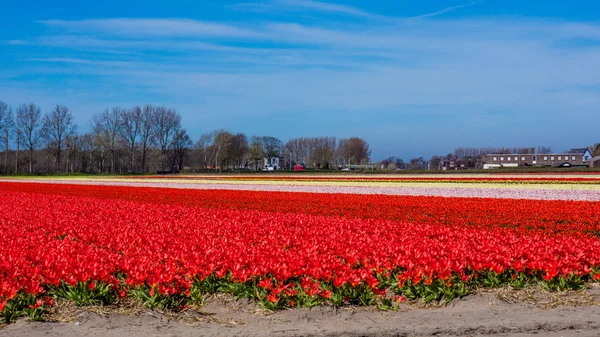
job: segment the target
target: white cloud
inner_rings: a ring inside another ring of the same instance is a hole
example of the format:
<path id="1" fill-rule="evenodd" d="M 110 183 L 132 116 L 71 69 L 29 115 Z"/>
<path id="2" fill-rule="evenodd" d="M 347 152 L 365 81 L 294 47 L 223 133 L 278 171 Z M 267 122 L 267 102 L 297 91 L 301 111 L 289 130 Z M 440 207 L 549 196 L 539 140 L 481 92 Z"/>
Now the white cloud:
<path id="1" fill-rule="evenodd" d="M 44 36 L 25 43 L 30 44 L 76 49 L 80 49 L 109 51 L 112 53 L 126 53 L 133 50 L 167 50 L 175 52 L 183 50 L 191 50 L 221 52 L 227 52 L 264 53 L 264 49 L 238 47 L 200 41 L 196 39 L 182 39 L 174 40 L 166 38 L 152 39 L 140 39 L 136 37 L 125 39 L 100 38 L 86 35 L 52 35 L 50 36 Z"/>
<path id="2" fill-rule="evenodd" d="M 523 92 L 532 92 L 529 97 L 535 97 L 541 92 L 563 86 L 598 84 L 597 56 L 600 52 L 599 48 L 590 47 L 580 50 L 557 48 L 553 42 L 566 38 L 588 37 L 598 30 L 597 25 L 501 19 L 486 19 L 430 21 L 426 20 L 409 23 L 380 32 L 361 33 L 357 30 L 326 27 L 313 27 L 290 23 L 265 23 L 253 32 L 270 42 L 268 48 L 256 43 L 250 47 L 206 42 L 187 36 L 144 38 L 136 36 L 140 29 L 133 29 L 133 36 L 116 39 L 75 35 L 44 36 L 37 39 L 34 43 L 66 49 L 76 49 L 75 55 L 69 52 L 29 57 L 47 63 L 70 63 L 87 67 L 81 71 L 93 72 L 94 66 L 103 67 L 108 65 L 121 68 L 114 76 L 125 76 L 122 70 L 153 69 L 164 81 L 148 81 L 149 85 L 177 96 L 181 82 L 197 91 L 200 81 L 186 82 L 187 75 L 202 74 L 228 82 L 228 93 L 247 90 L 234 82 L 236 78 L 243 78 L 249 82 L 263 78 L 266 82 L 254 83 L 251 88 L 263 88 L 275 84 L 268 92 L 279 92 L 287 79 L 301 78 L 309 86 L 289 89 L 289 94 L 279 93 L 284 96 L 310 91 L 312 96 L 321 97 L 321 102 L 329 102 L 327 108 L 355 106 L 366 109 L 384 104 L 426 104 L 433 94 L 437 101 L 452 104 L 495 102 L 500 105 L 510 94 L 512 100 Z M 82 52 L 95 52 L 96 56 L 113 50 L 132 53 L 124 60 L 92 60 L 76 55 Z M 116 19 L 78 21 L 95 28 L 109 26 Z M 327 87 L 339 89 L 353 97 L 342 100 L 353 102 L 345 106 Z M 235 77 L 221 77 L 218 73 L 235 73 Z M 159 85 L 174 77 L 167 89 Z M 151 51 L 166 51 L 160 57 Z M 299 66 L 310 70 L 296 71 Z M 303 73 L 310 73 L 312 77 L 304 77 Z M 370 93 L 366 94 L 362 87 L 368 88 Z M 141 24 L 145 19 L 133 20 Z M 256 97 L 267 95 L 257 92 Z M 126 74 L 133 78 L 137 74 Z M 314 92 L 310 88 L 320 88 Z"/>
<path id="3" fill-rule="evenodd" d="M 315 10 L 342 14 L 354 16 L 371 19 L 385 20 L 389 20 L 390 18 L 385 16 L 371 13 L 351 6 L 335 4 L 324 2 L 309 0 L 280 0 L 276 2 L 280 5 L 302 8 Z"/>
<path id="4" fill-rule="evenodd" d="M 434 12 L 424 14 L 417 16 L 412 17 L 409 19 L 420 19 L 429 18 L 437 16 L 457 10 L 463 8 L 475 5 L 482 2 L 484 0 L 475 0 L 477 1 L 473 1 L 463 4 L 454 6 L 450 6 Z"/>
<path id="5" fill-rule="evenodd" d="M 346 16 L 350 16 L 369 20 L 388 21 L 394 20 L 394 18 L 383 15 L 372 13 L 352 6 L 336 4 L 322 1 L 306 0 L 274 0 L 267 2 L 244 3 L 233 5 L 232 8 L 244 10 L 248 11 L 276 13 L 285 12 L 296 12 L 305 11 L 327 13 Z"/>
<path id="6" fill-rule="evenodd" d="M 63 28 L 73 31 L 82 32 L 102 32 L 116 35 L 129 36 L 192 36 L 225 37 L 259 37 L 260 33 L 248 29 L 225 24 L 186 19 L 174 18 L 149 19 L 143 18 L 114 18 L 110 19 L 90 19 L 73 21 L 61 20 L 50 20 L 38 21 L 41 23 L 48 26 Z"/>
<path id="7" fill-rule="evenodd" d="M 159 28 L 148 28 L 147 22 L 179 22 L 179 19 L 137 19 L 115 28 L 109 28 L 118 19 L 47 22 L 51 35 L 29 37 L 18 43 L 40 46 L 30 54 L 19 51 L 19 60 L 27 64 L 1 71 L 10 81 L 0 80 L 0 94 L 7 95 L 36 88 L 31 99 L 64 97 L 66 105 L 70 99 L 81 107 L 87 99 L 96 105 L 128 103 L 133 97 L 141 103 L 149 101 L 171 105 L 179 109 L 185 119 L 201 124 L 210 122 L 210 127 L 244 125 L 254 118 L 273 120 L 309 115 L 317 123 L 326 117 L 350 127 L 357 125 L 375 135 L 382 130 L 390 132 L 410 123 L 411 130 L 450 132 L 438 123 L 462 123 L 461 130 L 474 129 L 472 136 L 461 135 L 462 145 L 477 144 L 475 137 L 494 137 L 482 131 L 488 123 L 504 123 L 516 137 L 535 139 L 536 135 L 520 129 L 525 122 L 547 121 L 547 134 L 565 130 L 550 125 L 568 114 L 571 119 L 589 121 L 578 133 L 581 138 L 594 132 L 592 125 L 600 123 L 598 91 L 593 88 L 600 88 L 600 45 L 583 43 L 572 49 L 566 42 L 598 38 L 600 29 L 597 24 L 523 18 L 478 18 L 474 19 L 448 19 L 406 20 L 376 31 L 365 30 L 370 24 L 337 25 L 331 22 L 310 26 L 292 22 L 261 22 L 250 26 L 217 24 L 237 29 L 216 31 L 187 22 L 183 26 L 161 33 Z M 27 83 L 11 80 L 18 77 L 35 78 Z M 54 81 L 45 74 L 61 75 L 62 81 Z M 69 93 L 67 88 L 76 88 L 76 95 Z M 298 136 L 310 130 L 297 130 Z"/>
<path id="8" fill-rule="evenodd" d="M 6 42 L 9 45 L 28 45 L 29 43 L 29 41 L 25 40 L 21 40 L 17 39 L 15 40 L 10 40 Z"/>

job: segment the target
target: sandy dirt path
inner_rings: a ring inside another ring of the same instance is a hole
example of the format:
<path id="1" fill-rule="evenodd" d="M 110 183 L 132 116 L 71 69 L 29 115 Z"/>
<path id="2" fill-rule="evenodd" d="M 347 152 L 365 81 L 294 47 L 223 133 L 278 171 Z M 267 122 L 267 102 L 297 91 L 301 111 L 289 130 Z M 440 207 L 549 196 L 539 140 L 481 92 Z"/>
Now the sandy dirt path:
<path id="1" fill-rule="evenodd" d="M 0 336 L 13 337 L 56 336 L 126 336 L 130 337 L 163 336 L 433 336 L 581 336 L 600 336 L 600 305 L 570 306 L 566 305 L 545 309 L 529 304 L 504 302 L 493 294 L 476 294 L 454 302 L 446 307 L 428 309 L 405 306 L 397 312 L 381 311 L 371 308 L 344 308 L 337 310 L 330 307 L 318 307 L 311 309 L 294 309 L 268 314 L 263 313 L 252 304 L 242 301 L 213 301 L 203 307 L 194 319 L 176 320 L 157 312 L 144 311 L 136 315 L 122 316 L 111 314 L 105 316 L 85 311 L 77 315 L 74 321 L 66 323 L 30 322 L 23 320 L 0 329 Z"/>

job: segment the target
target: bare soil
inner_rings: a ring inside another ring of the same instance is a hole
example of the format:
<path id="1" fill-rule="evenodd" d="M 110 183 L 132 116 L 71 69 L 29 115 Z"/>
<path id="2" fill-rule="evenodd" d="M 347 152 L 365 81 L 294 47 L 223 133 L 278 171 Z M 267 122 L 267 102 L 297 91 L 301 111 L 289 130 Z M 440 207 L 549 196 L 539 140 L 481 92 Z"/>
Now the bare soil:
<path id="1" fill-rule="evenodd" d="M 600 336 L 600 287 L 593 287 L 584 291 L 559 293 L 549 293 L 539 289 L 532 289 L 516 291 L 507 289 L 480 292 L 455 301 L 446 306 L 424 305 L 417 303 L 403 304 L 398 311 L 383 311 L 375 308 L 355 307 L 334 308 L 326 306 L 285 310 L 273 313 L 266 312 L 252 302 L 220 296 L 211 297 L 203 307 L 178 313 L 152 311 L 134 306 L 77 308 L 68 303 L 62 303 L 42 322 L 31 322 L 24 318 L 11 325 L 0 327 L 0 336 L 20 337 L 47 336 L 126 336 L 131 337 L 154 336 L 391 336 L 589 336 Z"/>

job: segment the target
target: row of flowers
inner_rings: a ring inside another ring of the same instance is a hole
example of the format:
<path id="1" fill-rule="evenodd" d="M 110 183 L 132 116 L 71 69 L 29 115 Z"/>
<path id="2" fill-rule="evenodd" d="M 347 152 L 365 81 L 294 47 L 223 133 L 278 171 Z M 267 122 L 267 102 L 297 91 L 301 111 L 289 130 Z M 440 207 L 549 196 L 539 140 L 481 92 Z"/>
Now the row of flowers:
<path id="1" fill-rule="evenodd" d="M 206 295 L 219 292 L 255 299 L 268 309 L 285 307 L 351 303 L 392 308 L 406 300 L 448 300 L 466 295 L 473 287 L 506 285 L 520 286 L 539 281 L 551 289 L 577 288 L 600 277 L 600 240 L 596 237 L 600 216 L 596 203 L 582 202 L 519 201 L 420 197 L 411 198 L 378 196 L 365 200 L 364 196 L 297 193 L 277 193 L 226 191 L 193 191 L 166 189 L 12 183 L 0 183 L 0 304 L 3 317 L 9 322 L 21 314 L 37 317 L 58 298 L 66 298 L 79 304 L 108 303 L 123 297 L 132 297 L 151 307 L 183 308 L 190 303 L 200 303 Z M 537 220 L 532 214 L 547 216 Z"/>
<path id="2" fill-rule="evenodd" d="M 427 196 L 363 195 L 357 194 L 271 192 L 230 190 L 203 190 L 138 187 L 134 188 L 113 186 L 24 183 L 1 182 L 0 187 L 7 192 L 34 193 L 38 195 L 58 195 L 76 197 L 89 197 L 111 201 L 136 201 L 147 204 L 169 205 L 194 207 L 198 213 L 200 208 L 227 210 L 251 210 L 280 213 L 300 213 L 310 215 L 321 215 L 354 219 L 383 219 L 407 222 L 418 224 L 453 225 L 487 228 L 506 228 L 555 234 L 564 233 L 588 236 L 600 236 L 600 208 L 595 201 L 539 200 L 480 198 L 462 198 Z"/>
<path id="3" fill-rule="evenodd" d="M 512 176 L 508 177 L 489 176 L 471 177 L 457 177 L 433 176 L 427 177 L 423 176 L 415 177 L 379 177 L 375 176 L 371 177 L 315 176 L 251 175 L 232 175 L 230 176 L 133 176 L 123 177 L 123 179 L 133 179 L 179 180 L 183 179 L 192 181 L 197 180 L 238 181 L 254 181 L 259 182 L 263 181 L 290 182 L 328 182 L 393 183 L 474 183 L 478 184 L 493 183 L 518 184 L 600 184 L 600 178 L 590 177 L 573 177 L 569 176 L 551 177 L 516 177 Z"/>

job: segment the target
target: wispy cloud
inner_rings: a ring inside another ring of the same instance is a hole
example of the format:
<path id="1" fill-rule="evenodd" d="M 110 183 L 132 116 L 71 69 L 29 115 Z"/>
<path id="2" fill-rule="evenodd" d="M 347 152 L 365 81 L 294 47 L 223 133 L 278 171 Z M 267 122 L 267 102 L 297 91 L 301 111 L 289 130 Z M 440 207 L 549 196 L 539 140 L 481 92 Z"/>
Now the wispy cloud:
<path id="1" fill-rule="evenodd" d="M 390 19 L 382 15 L 374 14 L 351 6 L 345 5 L 334 4 L 330 3 L 311 0 L 280 0 L 276 2 L 279 3 L 277 4 L 293 7 L 309 9 L 315 10 L 335 13 L 348 15 L 366 18 L 371 19 Z"/>
<path id="2" fill-rule="evenodd" d="M 109 19 L 90 19 L 73 21 L 61 20 L 46 20 L 38 22 L 45 25 L 80 32 L 98 31 L 116 35 L 143 36 L 193 36 L 216 37 L 256 37 L 261 35 L 258 32 L 248 29 L 225 24 L 186 19 L 171 18 L 155 19 L 131 18 L 113 18 Z"/>
<path id="3" fill-rule="evenodd" d="M 77 58 L 55 57 L 51 57 L 49 58 L 30 58 L 25 60 L 28 61 L 42 62 L 57 63 L 63 63 L 84 64 L 102 64 L 98 61 L 94 61 Z"/>
<path id="4" fill-rule="evenodd" d="M 393 20 L 393 18 L 387 16 L 369 12 L 352 6 L 347 5 L 335 4 L 327 2 L 311 0 L 273 0 L 269 2 L 251 3 L 243 3 L 231 6 L 234 8 L 251 11 L 260 12 L 292 12 L 305 11 L 325 13 L 337 15 L 356 17 L 370 20 L 387 21 Z"/>
<path id="5" fill-rule="evenodd" d="M 45 90 L 48 102 L 64 98 L 66 105 L 73 96 L 64 92 L 75 89 L 82 110 L 87 108 L 85 102 L 90 101 L 97 106 L 134 100 L 173 105 L 198 133 L 214 126 L 227 127 L 244 132 L 262 133 L 251 120 L 258 115 L 267 121 L 286 120 L 280 125 L 298 125 L 310 120 L 324 129 L 339 129 L 341 122 L 350 131 L 370 130 L 375 138 L 387 131 L 391 143 L 398 144 L 398 134 L 448 133 L 448 127 L 439 120 L 452 120 L 467 132 L 452 131 L 463 144 L 477 144 L 490 139 L 505 139 L 504 130 L 512 130 L 514 138 L 525 143 L 541 143 L 562 129 L 546 127 L 569 113 L 574 128 L 581 129 L 580 120 L 600 122 L 597 112 L 600 102 L 597 90 L 600 86 L 600 44 L 587 42 L 600 40 L 600 24 L 552 19 L 503 17 L 441 18 L 442 14 L 480 3 L 476 1 L 384 25 L 371 18 L 373 14 L 354 7 L 311 0 L 280 0 L 263 3 L 285 9 L 295 15 L 284 17 L 263 13 L 248 21 L 207 21 L 172 18 L 120 18 L 42 21 L 43 35 L 15 35 L 13 41 L 5 41 L 2 58 L 15 64 L 0 68 L 0 94 L 37 100 Z M 546 132 L 542 135 L 519 130 L 521 125 L 541 119 Z M 284 129 L 274 124 L 264 123 L 265 132 Z M 577 134 L 580 139 L 593 133 L 592 126 Z M 496 135 L 485 125 L 499 125 Z M 298 134 L 308 134 L 315 129 L 308 126 Z M 429 145 L 433 148 L 440 142 L 432 137 Z M 289 137 L 291 130 L 273 136 Z M 296 18 L 304 9 L 309 15 Z M 565 130 L 572 126 L 561 124 Z"/>
<path id="6" fill-rule="evenodd" d="M 21 41 L 22 44 L 57 47 L 80 50 L 92 50 L 101 51 L 112 50 L 110 52 L 123 53 L 129 50 L 153 51 L 168 50 L 174 53 L 184 50 L 189 51 L 231 52 L 256 53 L 266 53 L 267 50 L 258 48 L 230 46 L 214 43 L 205 42 L 187 38 L 173 40 L 168 38 L 150 39 L 141 39 L 134 37 L 117 39 L 84 35 L 51 35 L 44 36 L 27 41 Z"/>
<path id="7" fill-rule="evenodd" d="M 473 1 L 463 4 L 454 6 L 450 6 L 437 11 L 417 16 L 414 16 L 408 19 L 421 19 L 433 17 L 437 16 L 454 11 L 458 9 L 459 9 L 471 6 L 481 3 L 484 0 L 475 0 L 477 1 Z"/>
<path id="8" fill-rule="evenodd" d="M 43 21 L 48 25 L 62 29 L 61 35 L 46 35 L 27 40 L 8 41 L 8 44 L 25 44 L 58 47 L 66 49 L 112 53 L 164 51 L 175 55 L 192 52 L 199 56 L 220 55 L 222 59 L 251 54 L 256 60 L 246 59 L 253 64 L 265 63 L 276 59 L 278 63 L 287 60 L 296 65 L 305 60 L 307 65 L 334 64 L 334 58 L 342 65 L 360 61 L 367 67 L 377 64 L 402 61 L 423 63 L 433 60 L 442 60 L 449 55 L 467 59 L 471 55 L 487 55 L 488 51 L 509 50 L 519 50 L 514 54 L 507 53 L 508 57 L 519 59 L 526 52 L 533 49 L 548 48 L 559 50 L 563 40 L 589 39 L 598 36 L 599 25 L 578 23 L 530 20 L 518 20 L 507 18 L 444 20 L 419 20 L 365 32 L 347 27 L 309 26 L 296 23 L 264 22 L 244 29 L 252 34 L 232 34 L 222 39 L 202 35 L 192 28 L 174 29 L 167 34 L 159 28 L 147 28 L 147 22 L 186 22 L 186 27 L 196 27 L 197 21 L 173 19 L 102 19 L 71 21 Z M 127 22 L 130 29 L 114 32 L 113 23 Z M 363 61 L 369 56 L 368 63 Z M 201 34 L 210 34 L 203 30 Z"/>
<path id="9" fill-rule="evenodd" d="M 66 64 L 76 65 L 93 66 L 97 66 L 115 68 L 125 68 L 129 69 L 136 68 L 148 68 L 153 66 L 156 67 L 156 64 L 137 61 L 133 62 L 129 62 L 124 60 L 108 60 L 88 59 L 68 57 L 43 57 L 39 58 L 31 58 L 25 59 L 25 61 L 32 62 Z M 175 69 L 175 67 L 171 67 L 171 70 Z M 163 69 L 166 67 L 162 67 Z"/>
<path id="10" fill-rule="evenodd" d="M 26 40 L 16 39 L 14 40 L 10 40 L 6 42 L 6 44 L 11 45 L 16 45 L 14 46 L 23 45 L 28 45 L 29 43 L 30 42 Z"/>

